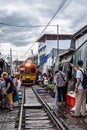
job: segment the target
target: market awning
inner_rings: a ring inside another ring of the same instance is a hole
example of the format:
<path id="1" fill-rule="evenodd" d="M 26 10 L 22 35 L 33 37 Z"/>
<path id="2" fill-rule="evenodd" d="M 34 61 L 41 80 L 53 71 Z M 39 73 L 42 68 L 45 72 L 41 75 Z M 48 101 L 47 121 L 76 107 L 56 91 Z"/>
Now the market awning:
<path id="1" fill-rule="evenodd" d="M 71 61 L 72 57 L 72 55 L 65 57 L 61 60 L 61 63 L 67 63 Z"/>

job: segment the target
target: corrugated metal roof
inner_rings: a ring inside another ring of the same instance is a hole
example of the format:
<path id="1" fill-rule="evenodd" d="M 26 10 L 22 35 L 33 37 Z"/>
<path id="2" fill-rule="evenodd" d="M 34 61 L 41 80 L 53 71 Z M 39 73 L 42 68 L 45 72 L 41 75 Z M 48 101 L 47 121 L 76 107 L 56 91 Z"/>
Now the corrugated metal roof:
<path id="1" fill-rule="evenodd" d="M 36 42 L 45 42 L 47 40 L 57 40 L 57 38 L 60 40 L 66 40 L 71 39 L 72 35 L 70 34 L 71 35 L 67 34 L 57 34 L 59 35 L 55 34 L 45 34 L 41 36 Z"/>

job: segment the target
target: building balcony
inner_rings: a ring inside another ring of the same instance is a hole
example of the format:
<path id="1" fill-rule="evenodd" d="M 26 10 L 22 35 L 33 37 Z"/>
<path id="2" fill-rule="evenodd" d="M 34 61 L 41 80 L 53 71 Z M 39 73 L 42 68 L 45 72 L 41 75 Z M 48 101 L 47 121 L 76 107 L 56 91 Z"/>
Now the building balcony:
<path id="1" fill-rule="evenodd" d="M 46 43 L 41 42 L 43 43 L 39 44 L 38 49 L 39 50 L 45 46 L 46 46 Z"/>

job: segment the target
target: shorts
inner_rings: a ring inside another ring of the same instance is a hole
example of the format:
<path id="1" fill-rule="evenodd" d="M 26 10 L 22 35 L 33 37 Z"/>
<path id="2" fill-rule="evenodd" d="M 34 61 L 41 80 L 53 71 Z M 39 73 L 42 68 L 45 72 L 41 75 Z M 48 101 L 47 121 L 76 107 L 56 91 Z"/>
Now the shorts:
<path id="1" fill-rule="evenodd" d="M 13 93 L 9 93 L 8 95 L 7 93 L 7 99 L 10 104 L 13 100 L 12 97 Z"/>

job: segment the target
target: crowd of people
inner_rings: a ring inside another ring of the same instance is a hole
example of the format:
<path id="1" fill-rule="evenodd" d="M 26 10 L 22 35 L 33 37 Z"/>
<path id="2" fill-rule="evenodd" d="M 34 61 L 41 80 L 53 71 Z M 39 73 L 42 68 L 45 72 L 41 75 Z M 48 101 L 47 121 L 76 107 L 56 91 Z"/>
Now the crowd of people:
<path id="1" fill-rule="evenodd" d="M 71 79 L 71 84 L 72 84 L 72 78 L 71 74 L 67 73 L 66 75 L 63 71 L 63 69 L 61 65 L 58 70 L 59 71 L 55 71 L 55 73 L 51 75 L 52 74 L 48 75 L 50 74 L 46 75 L 48 74 L 39 75 L 38 82 L 39 84 L 40 82 L 40 86 L 42 83 L 44 87 L 45 85 L 45 88 L 49 89 L 48 86 L 49 82 L 50 83 L 54 84 L 55 100 L 54 99 L 55 106 L 59 107 L 58 106 L 58 105 L 65 104 L 66 104 L 66 95 L 68 91 L 69 82 Z M 72 90 L 74 90 L 75 94 L 75 114 L 71 114 L 71 116 L 76 118 L 81 117 L 85 117 L 86 115 L 86 95 L 87 91 L 86 87 L 84 90 L 83 85 L 84 73 L 85 68 L 83 68 L 83 62 L 82 60 L 78 60 L 77 65 L 75 66 L 72 64 L 69 65 L 73 68 L 76 73 L 76 80 L 75 84 L 74 82 L 75 86 L 73 85 L 70 86 L 72 86 Z M 66 71 L 69 72 L 69 70 Z"/>
<path id="2" fill-rule="evenodd" d="M 45 73 L 41 74 L 41 72 L 38 76 L 37 80 L 37 84 L 45 88 L 46 89 L 48 89 L 48 84 L 52 84 L 53 82 L 53 74 L 49 73 L 47 74 Z"/>
<path id="3" fill-rule="evenodd" d="M 68 89 L 69 80 L 73 79 L 72 78 L 72 76 L 70 79 L 70 75 L 72 74 L 67 73 L 67 74 L 63 72 L 63 69 L 61 65 L 59 68 L 54 74 L 50 73 L 46 74 L 47 73 L 41 74 L 41 73 L 38 75 L 37 84 L 44 87 L 45 91 L 48 91 L 49 89 L 48 84 L 52 84 L 54 85 L 55 101 L 54 99 L 55 106 L 56 106 L 67 103 L 66 102 L 66 96 Z M 21 83 L 20 78 L 20 74 L 18 72 L 14 73 L 13 77 L 9 76 L 8 73 L 4 72 L 1 74 L 0 81 L 0 98 L 2 106 L 2 108 L 6 108 L 7 106 L 9 107 L 9 111 L 12 111 L 14 102 L 18 101 L 20 104 L 19 99 L 18 91 L 20 91 Z M 76 83 L 74 88 L 75 92 L 75 114 L 71 115 L 76 118 L 81 117 L 85 117 L 86 115 L 85 110 L 86 112 L 86 95 L 87 89 L 85 88 L 84 90 L 83 85 L 84 73 L 83 62 L 82 60 L 78 60 L 77 66 L 75 66 L 72 64 L 69 65 L 75 70 L 76 74 Z"/>
<path id="4" fill-rule="evenodd" d="M 1 108 L 4 109 L 5 108 L 9 110 L 10 111 L 14 110 L 13 109 L 14 102 L 18 101 L 18 104 L 19 102 L 20 104 L 19 97 L 18 91 L 20 91 L 21 83 L 20 78 L 20 74 L 17 72 L 15 72 L 13 76 L 9 76 L 7 72 L 3 72 L 1 75 L 0 80 L 0 100 Z"/>
<path id="5" fill-rule="evenodd" d="M 60 66 L 57 72 L 56 70 L 54 74 L 50 73 L 47 74 L 45 73 L 41 75 L 42 74 L 39 75 L 38 80 L 37 80 L 40 85 L 43 85 L 45 90 L 49 90 L 48 84 L 54 84 L 55 99 L 55 103 L 57 106 L 58 102 L 60 105 L 61 103 L 65 104 L 66 100 L 67 86 L 67 76 L 62 70 L 62 66 Z"/>

